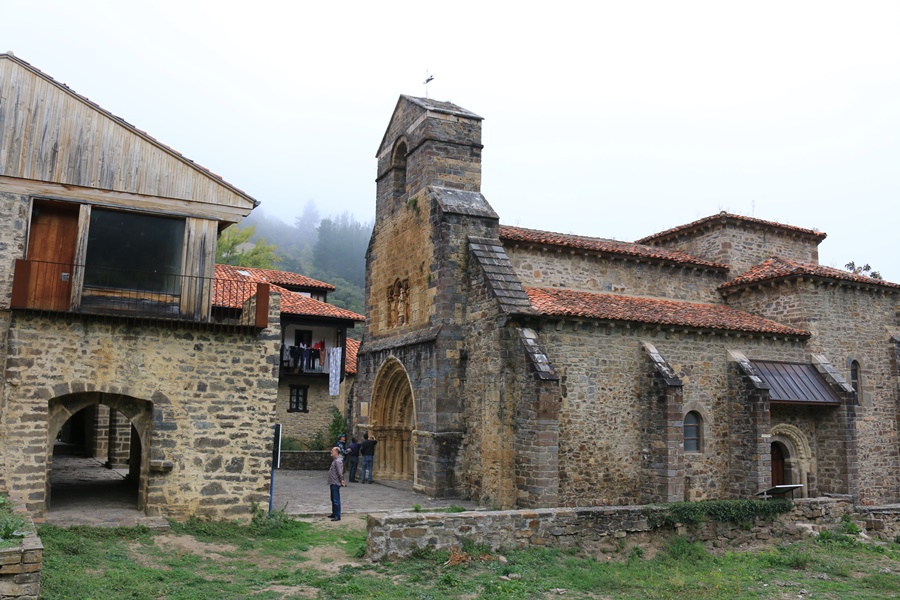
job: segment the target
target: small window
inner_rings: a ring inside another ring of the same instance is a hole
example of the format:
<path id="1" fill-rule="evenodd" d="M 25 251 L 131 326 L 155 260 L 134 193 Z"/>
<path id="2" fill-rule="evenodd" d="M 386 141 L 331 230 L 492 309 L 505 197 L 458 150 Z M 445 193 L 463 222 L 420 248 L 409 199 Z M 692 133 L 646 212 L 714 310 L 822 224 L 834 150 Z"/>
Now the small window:
<path id="1" fill-rule="evenodd" d="M 859 404 L 862 397 L 861 388 L 862 390 L 862 373 L 859 361 L 853 360 L 850 365 L 850 382 L 855 394 L 857 404 Z"/>
<path id="2" fill-rule="evenodd" d="M 702 418 L 698 412 L 692 411 L 685 416 L 683 425 L 684 443 L 684 452 L 702 452 Z"/>
<path id="3" fill-rule="evenodd" d="M 288 412 L 308 412 L 308 386 L 291 385 Z"/>

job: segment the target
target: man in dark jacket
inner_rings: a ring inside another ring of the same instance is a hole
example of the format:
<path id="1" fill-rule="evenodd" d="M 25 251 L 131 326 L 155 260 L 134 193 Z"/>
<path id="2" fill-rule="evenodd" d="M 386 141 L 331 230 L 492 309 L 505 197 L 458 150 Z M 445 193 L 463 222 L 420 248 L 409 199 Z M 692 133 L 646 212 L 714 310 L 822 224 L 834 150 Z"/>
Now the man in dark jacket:
<path id="1" fill-rule="evenodd" d="M 347 481 L 352 482 L 358 482 L 356 477 L 357 469 L 359 464 L 360 450 L 361 445 L 354 436 L 349 446 L 348 463 L 349 476 Z"/>
<path id="2" fill-rule="evenodd" d="M 377 444 L 377 440 L 372 436 L 370 437 L 368 433 L 364 433 L 364 440 L 360 447 L 360 454 L 362 461 L 362 483 L 373 483 L 372 479 L 372 475 L 374 459 L 375 445 Z M 367 472 L 368 474 L 368 482 L 367 479 Z"/>

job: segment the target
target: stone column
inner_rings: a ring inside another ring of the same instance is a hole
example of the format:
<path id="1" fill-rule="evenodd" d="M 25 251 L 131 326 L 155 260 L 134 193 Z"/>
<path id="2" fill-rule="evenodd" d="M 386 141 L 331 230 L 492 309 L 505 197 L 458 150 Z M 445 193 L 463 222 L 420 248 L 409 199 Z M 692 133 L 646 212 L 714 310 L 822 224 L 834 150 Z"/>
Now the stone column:
<path id="1" fill-rule="evenodd" d="M 682 501 L 685 494 L 685 467 L 683 445 L 683 383 L 666 361 L 652 344 L 643 341 L 644 349 L 651 361 L 651 379 L 646 399 L 647 411 L 644 434 L 649 452 L 644 458 L 645 472 L 648 480 L 643 487 L 641 503 Z"/>
<path id="2" fill-rule="evenodd" d="M 131 424 L 129 419 L 117 411 L 111 411 L 109 421 L 108 461 L 106 467 L 114 469 L 127 467 L 129 462 L 131 429 Z"/>

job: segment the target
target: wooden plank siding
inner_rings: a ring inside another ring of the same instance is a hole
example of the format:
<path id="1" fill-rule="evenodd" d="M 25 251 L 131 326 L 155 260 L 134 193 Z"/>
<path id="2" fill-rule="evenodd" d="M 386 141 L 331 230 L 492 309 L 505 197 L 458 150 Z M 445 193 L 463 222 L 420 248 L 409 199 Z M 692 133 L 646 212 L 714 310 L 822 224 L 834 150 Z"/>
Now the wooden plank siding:
<path id="1" fill-rule="evenodd" d="M 0 176 L 119 192 L 143 196 L 201 202 L 210 205 L 230 208 L 239 215 L 233 222 L 248 214 L 256 204 L 255 200 L 122 120 L 56 82 L 24 62 L 7 54 L 0 54 Z"/>

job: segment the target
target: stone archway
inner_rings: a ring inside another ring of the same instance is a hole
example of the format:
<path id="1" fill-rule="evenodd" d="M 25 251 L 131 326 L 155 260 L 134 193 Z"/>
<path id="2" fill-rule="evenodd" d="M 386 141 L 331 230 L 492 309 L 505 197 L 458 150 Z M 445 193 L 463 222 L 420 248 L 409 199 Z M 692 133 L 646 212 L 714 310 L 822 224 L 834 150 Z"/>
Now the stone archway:
<path id="1" fill-rule="evenodd" d="M 392 357 L 383 364 L 376 377 L 371 402 L 369 431 L 377 440 L 374 469 L 376 473 L 375 477 L 382 479 L 411 481 L 415 485 L 417 480 L 416 471 L 415 432 L 416 427 L 415 404 L 408 374 L 400 361 Z"/>
<path id="2" fill-rule="evenodd" d="M 109 435 L 108 443 L 119 448 L 110 448 L 109 461 L 114 464 L 116 457 L 126 457 L 130 477 L 137 485 L 137 510 L 146 510 L 149 485 L 149 448 L 152 426 L 153 402 L 123 395 L 95 392 L 87 392 L 64 395 L 51 399 L 48 404 L 48 429 L 44 510 L 50 508 L 51 499 L 50 472 L 53 462 L 54 442 L 65 424 L 89 408 L 108 407 L 108 411 L 95 410 L 96 413 L 104 412 L 108 415 Z M 88 423 L 88 428 L 97 426 Z"/>
<path id="3" fill-rule="evenodd" d="M 784 471 L 785 483 L 798 484 L 804 485 L 800 490 L 800 497 L 804 498 L 816 495 L 816 490 L 808 488 L 813 486 L 815 467 L 812 452 L 805 434 L 795 426 L 780 423 L 773 426 L 770 431 L 772 444 L 779 446 L 784 456 Z"/>

